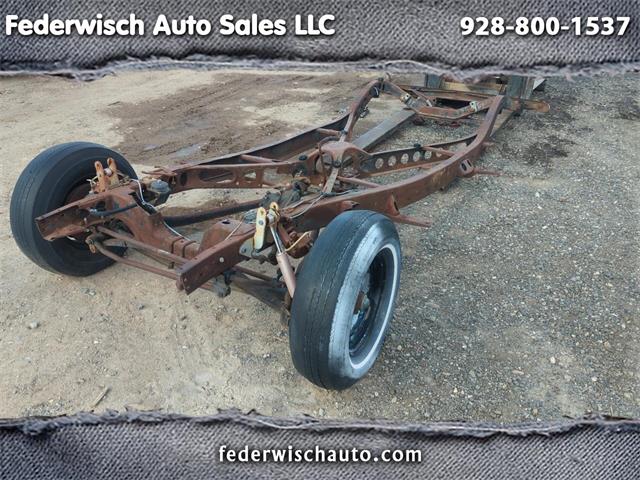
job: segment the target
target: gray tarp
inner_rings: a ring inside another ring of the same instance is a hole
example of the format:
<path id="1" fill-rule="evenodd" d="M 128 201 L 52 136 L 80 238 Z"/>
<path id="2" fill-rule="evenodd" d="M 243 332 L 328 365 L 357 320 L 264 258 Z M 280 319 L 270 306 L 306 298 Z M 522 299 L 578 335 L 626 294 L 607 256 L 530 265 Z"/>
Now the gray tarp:
<path id="1" fill-rule="evenodd" d="M 585 0 L 575 1 L 525 0 L 510 2 L 499 0 L 444 1 L 440 0 L 328 0 L 321 2 L 302 0 L 249 0 L 242 2 L 231 0 L 190 0 L 158 2 L 150 0 L 131 2 L 121 0 L 49 1 L 4 0 L 0 5 L 2 32 L 0 36 L 0 70 L 66 70 L 95 68 L 131 59 L 165 58 L 146 66 L 168 65 L 167 60 L 189 59 L 183 66 L 200 66 L 209 62 L 231 62 L 241 65 L 278 67 L 303 66 L 309 62 L 320 63 L 324 68 L 391 67 L 402 69 L 431 69 L 457 72 L 463 76 L 485 72 L 527 69 L 548 74 L 600 70 L 619 71 L 637 67 L 640 60 L 640 29 L 637 16 L 639 7 L 637 0 Z M 290 30 L 286 36 L 257 37 L 224 36 L 217 33 L 217 28 L 209 36 L 152 36 L 150 31 L 158 15 L 164 14 L 169 18 L 207 18 L 217 27 L 221 14 L 231 14 L 238 18 L 248 17 L 253 13 L 268 19 L 284 18 L 292 26 L 294 14 L 336 15 L 335 35 L 328 37 L 295 37 Z M 466 16 L 504 17 L 511 24 L 520 16 L 558 17 L 566 25 L 576 16 L 622 16 L 634 16 L 624 36 L 576 36 L 570 31 L 553 36 L 518 36 L 512 33 L 497 37 L 461 36 L 459 18 Z M 4 18 L 10 14 L 34 20 L 46 12 L 53 18 L 92 18 L 99 12 L 106 18 L 124 18 L 132 12 L 144 20 L 147 29 L 145 37 L 51 36 L 4 36 Z"/>
<path id="2" fill-rule="evenodd" d="M 444 422 L 423 424 L 377 421 L 336 421 L 307 418 L 295 419 L 271 418 L 255 414 L 245 415 L 235 412 L 224 412 L 210 417 L 192 417 L 159 413 L 107 413 L 101 415 L 85 414 L 47 419 L 0 420 L 0 479 L 117 478 L 298 478 L 381 479 L 396 478 L 571 479 L 637 479 L 640 471 L 640 421 L 591 419 L 505 425 L 481 423 Z M 350 448 L 369 449 L 378 453 L 384 449 L 421 449 L 422 462 L 393 464 L 381 463 L 219 463 L 217 450 L 221 444 L 237 450 L 247 445 L 251 448 L 326 448 Z"/>

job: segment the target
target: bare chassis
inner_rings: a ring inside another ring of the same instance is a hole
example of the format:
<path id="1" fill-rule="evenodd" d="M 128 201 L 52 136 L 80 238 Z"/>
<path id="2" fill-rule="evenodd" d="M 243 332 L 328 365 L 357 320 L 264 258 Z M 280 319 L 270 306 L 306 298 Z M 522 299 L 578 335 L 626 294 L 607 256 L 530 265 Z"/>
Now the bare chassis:
<path id="1" fill-rule="evenodd" d="M 283 141 L 226 156 L 168 167 L 156 167 L 139 181 L 119 175 L 113 161 L 106 169 L 98 162 L 90 194 L 37 218 L 37 227 L 46 241 L 67 237 L 83 239 L 91 249 L 115 260 L 175 280 L 178 288 L 188 293 L 202 287 L 225 295 L 232 283 L 274 307 L 289 307 L 295 288 L 295 277 L 289 259 L 303 257 L 312 246 L 318 231 L 341 213 L 353 209 L 373 210 L 396 222 L 428 227 L 428 221 L 404 216 L 399 210 L 446 186 L 459 177 L 465 177 L 481 172 L 474 166 L 491 137 L 513 114 L 525 109 L 548 111 L 548 104 L 529 99 L 533 86 L 531 78 L 513 77 L 506 83 L 496 80 L 474 85 L 465 85 L 438 80 L 438 84 L 421 87 L 400 86 L 382 79 L 370 82 L 344 115 L 328 123 L 302 132 Z M 164 202 L 168 196 L 188 189 L 268 189 L 275 191 L 263 199 L 192 215 L 165 218 L 154 206 Z M 469 117 L 479 117 L 481 121 L 475 133 L 458 139 L 426 145 L 416 144 L 400 149 L 372 152 L 373 148 L 407 122 L 429 119 L 445 122 L 456 122 Z M 354 125 L 367 111 L 368 102 L 381 95 L 390 95 L 404 103 L 404 109 L 354 140 Z M 219 218 L 207 231 L 199 243 L 180 234 L 170 227 Z M 280 274 L 274 277 L 242 267 L 240 263 L 252 259 L 265 260 L 280 266 Z M 165 264 L 166 268 L 139 261 L 115 253 L 109 248 L 118 245 L 135 249 Z M 415 170 L 409 178 L 382 185 L 369 180 L 380 175 Z M 229 218 L 230 214 L 240 212 L 255 214 L 255 220 Z M 269 179 L 276 174 L 288 177 L 282 184 Z M 167 194 L 158 194 L 158 185 L 168 187 Z"/>

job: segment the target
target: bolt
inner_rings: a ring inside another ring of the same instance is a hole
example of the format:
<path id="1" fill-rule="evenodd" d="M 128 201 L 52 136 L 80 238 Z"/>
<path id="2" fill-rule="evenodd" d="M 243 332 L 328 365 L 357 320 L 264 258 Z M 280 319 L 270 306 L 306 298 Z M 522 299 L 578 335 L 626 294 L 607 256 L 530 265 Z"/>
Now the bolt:
<path id="1" fill-rule="evenodd" d="M 219 260 L 220 263 L 224 263 L 225 260 L 224 257 L 220 257 Z"/>

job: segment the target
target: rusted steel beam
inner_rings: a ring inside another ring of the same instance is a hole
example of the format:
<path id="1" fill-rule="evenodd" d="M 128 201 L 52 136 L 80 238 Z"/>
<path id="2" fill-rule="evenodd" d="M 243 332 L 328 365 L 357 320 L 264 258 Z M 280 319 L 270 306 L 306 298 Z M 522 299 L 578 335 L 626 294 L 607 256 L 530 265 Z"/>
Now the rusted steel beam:
<path id="1" fill-rule="evenodd" d="M 151 254 L 177 264 L 183 264 L 186 260 L 184 257 L 173 254 L 139 241 L 129 235 L 114 231 L 102 226 L 97 226 L 96 230 L 114 239 L 122 241 L 126 247 L 127 246 L 146 251 Z"/>
<path id="2" fill-rule="evenodd" d="M 399 214 L 399 208 L 409 205 L 451 183 L 459 174 L 459 165 L 465 159 L 473 161 L 477 159 L 483 147 L 483 143 L 492 132 L 494 123 L 501 108 L 504 97 L 496 95 L 476 136 L 467 149 L 459 151 L 427 172 L 416 175 L 408 179 L 360 192 L 350 193 L 336 197 L 330 197 L 324 198 L 309 206 L 299 206 L 292 211 L 285 211 L 284 218 L 292 222 L 295 228 L 303 231 L 317 229 L 325 226 L 332 218 L 347 210 L 356 209 L 363 209 L 376 211 L 384 213 L 392 217 Z"/>
<path id="3" fill-rule="evenodd" d="M 98 252 L 107 257 L 112 259 L 117 262 L 153 273 L 157 275 L 176 280 L 178 275 L 175 272 L 136 261 L 114 253 L 102 245 L 98 240 L 88 239 L 89 245 L 95 248 Z"/>
<path id="4" fill-rule="evenodd" d="M 221 274 L 238 263 L 247 259 L 239 253 L 239 246 L 245 241 L 253 238 L 253 231 L 240 235 L 232 236 L 216 245 L 199 253 L 187 262 L 176 269 L 178 276 L 176 284 L 179 290 L 184 290 L 187 294 L 194 291 L 210 279 Z"/>
<path id="5" fill-rule="evenodd" d="M 211 159 L 154 169 L 144 179 L 102 182 L 100 190 L 35 219 L 46 240 L 88 234 L 95 248 L 118 261 L 174 279 L 178 287 L 188 293 L 206 285 L 209 280 L 233 269 L 244 272 L 237 264 L 251 258 L 274 261 L 262 251 L 272 248 L 275 236 L 262 226 L 257 234 L 255 225 L 244 220 L 230 219 L 218 222 L 205 231 L 201 244 L 183 236 L 166 224 L 178 225 L 224 216 L 275 203 L 278 213 L 271 221 L 279 222 L 275 229 L 282 238 L 279 248 L 290 250 L 296 258 L 306 254 L 317 231 L 342 212 L 353 209 L 366 209 L 382 213 L 399 223 L 428 226 L 430 222 L 402 215 L 400 209 L 446 186 L 456 178 L 474 174 L 474 164 L 491 136 L 514 112 L 509 106 L 543 108 L 539 102 L 473 92 L 413 87 L 408 89 L 380 79 L 369 83 L 351 105 L 349 111 L 337 119 L 268 145 Z M 170 194 L 197 188 L 263 188 L 275 185 L 267 174 L 287 177 L 273 196 L 233 206 L 183 216 L 165 217 L 151 205 L 158 200 L 153 182 L 164 182 Z M 477 132 L 462 138 L 426 145 L 416 144 L 406 148 L 374 152 L 372 148 L 408 122 L 422 116 L 444 119 L 455 119 L 476 114 L 484 117 Z M 405 107 L 354 140 L 354 128 L 371 100 L 383 94 L 397 98 Z M 124 241 L 129 246 L 176 264 L 176 271 L 170 272 L 115 255 L 102 245 L 103 238 Z M 408 170 L 417 171 L 410 178 L 386 184 L 372 183 L 367 178 Z M 470 102 L 466 107 L 448 107 L 440 100 L 456 100 Z M 123 234 L 113 228 L 122 228 L 132 234 Z M 259 237 L 261 248 L 253 239 Z M 259 276 L 259 281 L 273 281 Z"/>
<path id="6" fill-rule="evenodd" d="M 159 168 L 148 172 L 150 175 L 159 176 L 165 175 L 169 172 L 179 172 L 183 169 L 193 166 L 216 165 L 230 165 L 242 163 L 241 156 L 248 155 L 267 158 L 276 161 L 280 161 L 288 159 L 295 159 L 300 154 L 314 148 L 318 141 L 325 137 L 319 130 L 325 129 L 341 131 L 346 123 L 349 114 L 346 113 L 336 119 L 331 121 L 309 129 L 280 141 L 275 142 L 252 149 L 208 159 L 183 164 L 172 167 Z"/>

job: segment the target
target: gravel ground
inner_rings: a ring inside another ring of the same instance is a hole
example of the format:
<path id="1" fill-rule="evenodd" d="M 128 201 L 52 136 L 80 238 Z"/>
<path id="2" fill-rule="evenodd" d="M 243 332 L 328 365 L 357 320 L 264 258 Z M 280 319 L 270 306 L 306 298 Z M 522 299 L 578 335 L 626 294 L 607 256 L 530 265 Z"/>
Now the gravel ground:
<path id="1" fill-rule="evenodd" d="M 249 146 L 284 131 L 291 132 L 332 116 L 347 105 L 355 86 L 365 83 L 364 75 L 177 72 L 129 73 L 84 84 L 57 78 L 22 78 L 0 80 L 0 109 L 6 112 L 0 131 L 2 194 L 0 357 L 0 416 L 67 413 L 88 408 L 101 390 L 109 390 L 97 409 L 154 408 L 198 414 L 234 406 L 273 414 L 435 420 L 453 419 L 510 421 L 578 416 L 588 412 L 640 417 L 639 206 L 639 77 L 635 75 L 568 80 L 551 79 L 543 96 L 553 107 L 548 114 L 526 112 L 506 125 L 484 156 L 481 165 L 502 175 L 466 178 L 406 209 L 405 213 L 433 220 L 432 229 L 399 226 L 404 252 L 404 267 L 399 302 L 389 336 L 378 363 L 363 381 L 345 392 L 324 392 L 298 377 L 290 363 L 287 334 L 277 315 L 240 292 L 220 300 L 202 291 L 186 297 L 169 283 L 118 265 L 88 279 L 66 279 L 43 272 L 20 255 L 8 230 L 8 201 L 18 173 L 41 148 L 72 139 L 91 139 L 122 150 L 138 170 L 148 165 L 172 163 L 186 155 L 209 155 Z M 461 135 L 463 129 L 411 127 L 386 147 Z M 202 203 L 216 199 L 201 195 Z M 233 114 L 238 105 L 245 114 Z"/>
<path id="2" fill-rule="evenodd" d="M 576 416 L 586 412 L 639 416 L 640 356 L 639 277 L 640 271 L 639 212 L 638 76 L 569 81 L 550 81 L 544 96 L 552 106 L 550 114 L 527 114 L 515 119 L 496 135 L 496 145 L 485 154 L 482 167 L 501 172 L 502 176 L 480 176 L 463 181 L 407 210 L 416 215 L 429 215 L 434 227 L 423 233 L 401 228 L 403 239 L 411 246 L 406 256 L 404 282 L 390 343 L 380 367 L 388 371 L 402 396 L 409 395 L 428 417 L 465 418 L 528 418 Z"/>

